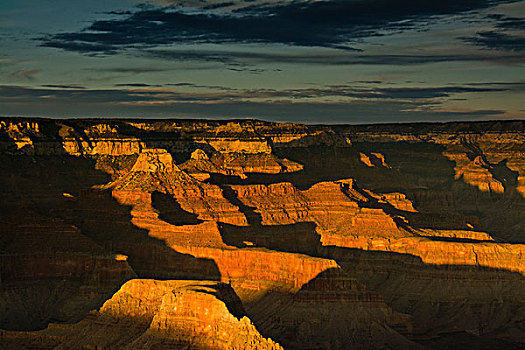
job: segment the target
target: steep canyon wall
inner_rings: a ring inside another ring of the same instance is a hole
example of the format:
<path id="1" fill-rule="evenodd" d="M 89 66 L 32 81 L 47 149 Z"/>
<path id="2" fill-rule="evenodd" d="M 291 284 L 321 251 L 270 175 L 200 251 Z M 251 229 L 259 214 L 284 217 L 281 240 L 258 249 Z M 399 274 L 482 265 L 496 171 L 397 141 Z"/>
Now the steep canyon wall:
<path id="1" fill-rule="evenodd" d="M 246 120 L 220 121 L 176 120 L 63 120 L 4 118 L 0 120 L 0 170 L 0 343 L 9 349 L 136 348 L 260 349 L 433 348 L 461 348 L 466 344 L 482 348 L 522 348 L 525 344 L 525 123 L 521 121 L 501 122 L 353 126 L 310 126 Z"/>

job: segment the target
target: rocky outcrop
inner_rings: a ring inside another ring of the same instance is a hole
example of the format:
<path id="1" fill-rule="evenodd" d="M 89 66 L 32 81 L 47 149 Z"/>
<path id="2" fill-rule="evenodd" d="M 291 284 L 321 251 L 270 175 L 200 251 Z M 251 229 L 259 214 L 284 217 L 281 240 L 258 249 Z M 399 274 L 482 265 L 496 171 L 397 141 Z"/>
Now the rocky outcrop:
<path id="1" fill-rule="evenodd" d="M 154 165 L 160 161 L 165 161 L 171 164 L 172 160 L 168 157 L 139 156 L 137 162 L 145 161 L 153 164 L 147 165 L 133 166 L 132 171 L 106 187 L 112 189 L 113 197 L 121 204 L 131 207 L 131 221 L 135 226 L 148 232 L 148 236 L 162 240 L 176 252 L 190 255 L 197 258 L 212 259 L 217 265 L 222 280 L 232 284 L 241 297 L 251 294 L 255 291 L 261 293 L 272 289 L 293 290 L 299 288 L 320 272 L 328 268 L 337 266 L 333 260 L 315 258 L 293 254 L 268 251 L 261 249 L 242 249 L 224 244 L 219 228 L 220 223 L 243 227 L 248 225 L 245 215 L 238 208 L 227 201 L 223 194 L 223 190 L 214 185 L 201 183 L 172 165 Z M 203 222 L 196 225 L 173 225 L 159 217 L 159 211 L 152 206 L 152 195 L 153 191 L 162 191 L 172 196 L 184 211 L 195 214 Z M 155 169 L 153 172 L 135 171 L 136 168 Z M 159 150 L 158 154 L 167 155 Z"/>
<path id="2" fill-rule="evenodd" d="M 79 122 L 61 122 L 55 123 L 45 120 L 30 122 L 9 119 L 0 123 L 0 133 L 4 136 L 0 143 L 0 148 L 12 153 L 50 155 L 68 154 L 76 156 L 82 155 L 95 157 L 108 156 L 128 156 L 140 153 L 144 149 L 151 148 L 164 149 L 176 154 L 186 154 L 193 150 L 203 148 L 208 150 L 212 155 L 210 163 L 203 159 L 192 159 L 183 166 L 192 173 L 213 172 L 246 178 L 246 173 L 269 173 L 292 172 L 302 170 L 302 165 L 286 159 L 279 159 L 272 151 L 270 136 L 261 135 L 255 125 L 235 123 L 219 124 L 214 126 L 204 125 L 199 129 L 192 125 L 169 125 L 159 125 L 158 129 L 140 123 L 126 122 L 93 123 Z M 144 135 L 147 141 L 139 137 Z M 174 138 L 173 133 L 180 137 Z"/>
<path id="3" fill-rule="evenodd" d="M 278 297 L 270 295 L 264 298 L 249 309 L 254 321 L 259 328 L 273 337 L 280 339 L 283 346 L 293 349 L 307 349 L 311 348 L 334 349 L 346 349 L 350 344 L 369 349 L 388 347 L 394 348 L 417 349 L 422 348 L 415 343 L 409 341 L 404 335 L 409 335 L 412 331 L 412 325 L 410 316 L 394 312 L 387 306 L 379 294 L 368 291 L 364 285 L 344 273 L 340 268 L 324 271 L 307 283 L 295 295 Z"/>
<path id="4" fill-rule="evenodd" d="M 210 173 L 222 174 L 232 176 L 238 176 L 243 179 L 247 179 L 247 174 L 252 173 L 257 173 L 274 174 L 300 171 L 303 167 L 299 164 L 286 159 L 280 159 L 274 155 L 269 153 L 214 153 L 211 158 L 201 149 L 197 149 L 192 154 L 189 160 L 180 165 L 180 168 L 199 180 L 204 181 L 208 179 Z"/>
<path id="5" fill-rule="evenodd" d="M 447 347 L 468 338 L 481 348 L 496 344 L 509 348 L 525 345 L 525 310 L 523 198 L 523 123 L 427 124 L 376 126 L 310 126 L 247 121 L 206 121 L 58 120 L 7 118 L 0 120 L 0 308 L 2 345 L 11 348 L 281 348 L 301 349 L 390 348 Z"/>
<path id="6" fill-rule="evenodd" d="M 201 182 L 179 169 L 174 163 L 171 155 L 164 150 L 158 149 L 148 149 L 141 153 L 130 172 L 103 188 L 112 188 L 114 197 L 123 205 L 135 205 L 138 210 L 146 210 L 151 203 L 150 194 L 155 191 L 172 195 L 185 211 L 195 214 L 202 220 L 214 220 L 239 225 L 246 225 L 246 220 L 243 214 L 223 197 L 222 191 L 218 186 Z"/>
<path id="7" fill-rule="evenodd" d="M 71 325 L 52 324 L 45 330 L 36 333 L 22 334 L 14 332 L 0 332 L 0 339 L 7 344 L 6 348 L 14 348 L 23 344 L 43 349 L 50 345 L 57 349 L 87 348 L 112 349 L 190 348 L 205 349 L 283 349 L 280 345 L 268 338 L 262 337 L 249 319 L 243 315 L 244 310 L 230 287 L 224 284 L 208 281 L 174 281 L 132 280 L 127 283 L 97 311 L 92 312 L 87 318 L 79 323 Z"/>
<path id="8" fill-rule="evenodd" d="M 8 329 L 32 329 L 45 327 L 50 320 L 65 321 L 69 322 L 77 320 L 112 294 L 125 281 L 135 276 L 127 262 L 127 257 L 120 254 L 111 254 L 85 236 L 75 227 L 68 226 L 59 220 L 50 220 L 34 214 L 26 219 L 22 225 L 13 218 L 14 223 L 9 225 L 4 222 L 0 239 L 3 245 L 0 251 L 0 327 Z"/>
<path id="9" fill-rule="evenodd" d="M 458 154 L 445 154 L 448 158 L 456 163 L 455 172 L 455 180 L 462 180 L 471 185 L 477 187 L 480 191 L 485 192 L 504 193 L 505 190 L 503 184 L 494 177 L 491 172 L 491 165 L 486 162 L 483 158 L 483 156 L 478 155 L 472 160 L 469 159 L 466 154 L 462 153 Z"/>
<path id="10" fill-rule="evenodd" d="M 207 139 L 205 142 L 211 146 L 215 150 L 221 153 L 240 153 L 257 154 L 261 153 L 270 154 L 272 151 L 270 146 L 267 141 L 261 138 L 248 139 L 240 140 L 236 137 L 231 137 L 233 138 Z"/>
<path id="11" fill-rule="evenodd" d="M 141 172 L 148 173 L 181 171 L 174 165 L 172 157 L 166 150 L 154 149 L 144 149 L 139 155 L 136 161 L 131 170 L 131 172 Z"/>
<path id="12" fill-rule="evenodd" d="M 384 169 L 380 172 L 372 170 L 358 171 L 353 175 L 366 187 L 382 191 L 386 186 L 405 193 L 416 200 L 419 211 L 441 215 L 445 211 L 449 217 L 457 214 L 467 216 L 477 213 L 480 230 L 488 231 L 501 240 L 524 241 L 522 221 L 518 212 L 523 211 L 525 165 L 523 153 L 525 129 L 523 121 L 456 123 L 432 124 L 369 126 L 347 126 L 335 127 L 339 133 L 349 138 L 356 149 L 364 154 L 381 153 L 391 170 Z M 447 197 L 446 206 L 439 206 L 436 202 L 429 198 L 429 194 L 438 192 Z"/>
<path id="13" fill-rule="evenodd" d="M 261 215 L 263 225 L 274 225 L 291 224 L 299 222 L 314 222 L 322 241 L 325 234 L 336 232 L 340 235 L 354 237 L 379 236 L 384 235 L 390 238 L 407 236 L 406 232 L 397 226 L 392 217 L 388 215 L 380 208 L 370 208 L 361 206 L 358 201 L 367 199 L 358 192 L 350 195 L 352 180 L 336 182 L 321 182 L 304 191 L 297 190 L 291 183 L 281 183 L 268 185 L 233 186 L 239 198 L 245 205 L 256 208 Z M 358 199 L 352 199 L 352 195 Z"/>
<path id="14" fill-rule="evenodd" d="M 525 252 L 525 245 L 495 243 L 487 233 L 464 230 L 441 230 L 419 229 L 410 226 L 410 222 L 401 220 L 406 218 L 398 215 L 400 206 L 410 210 L 400 212 L 406 215 L 415 215 L 413 207 L 405 197 L 390 194 L 382 197 L 369 191 L 362 191 L 350 180 L 334 182 L 321 182 L 304 191 L 297 190 L 290 182 L 270 185 L 233 186 L 240 200 L 249 207 L 254 207 L 261 216 L 263 225 L 293 224 L 299 222 L 314 222 L 316 226 L 315 230 L 320 236 L 320 242 L 325 246 L 334 246 L 384 251 L 415 255 L 421 257 L 425 263 L 444 265 L 464 265 L 481 266 L 518 272 L 525 275 L 525 261 L 522 257 Z M 459 242 L 440 240 L 442 238 L 463 238 L 469 240 L 485 240 L 485 243 Z M 388 212 L 389 207 L 397 210 Z"/>

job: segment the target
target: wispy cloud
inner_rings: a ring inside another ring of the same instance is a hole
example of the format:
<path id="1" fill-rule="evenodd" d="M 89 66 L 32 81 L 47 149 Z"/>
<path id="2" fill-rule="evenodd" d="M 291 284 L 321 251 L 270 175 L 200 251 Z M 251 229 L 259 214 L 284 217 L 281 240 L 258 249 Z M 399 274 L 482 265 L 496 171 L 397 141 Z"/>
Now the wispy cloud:
<path id="1" fill-rule="evenodd" d="M 117 84 L 114 84 L 115 87 L 161 87 L 162 85 L 139 83 L 121 83 Z"/>
<path id="2" fill-rule="evenodd" d="M 86 87 L 75 84 L 63 85 L 65 84 L 45 84 L 40 86 L 48 88 L 69 89 L 86 89 Z"/>
<path id="3" fill-rule="evenodd" d="M 510 35 L 505 33 L 493 32 L 478 32 L 476 36 L 472 37 L 464 38 L 465 42 L 469 42 L 482 47 L 495 50 L 517 51 L 525 51 L 525 36 Z"/>
<path id="4" fill-rule="evenodd" d="M 465 37 L 461 38 L 462 40 L 487 49 L 505 51 L 512 51 L 516 52 L 525 51 L 525 20 L 523 12 L 521 17 L 512 17 L 501 14 L 490 14 L 485 17 L 485 19 L 494 26 L 491 30 L 485 30 L 477 32 L 475 36 Z"/>
<path id="5" fill-rule="evenodd" d="M 160 72 L 164 72 L 172 70 L 172 68 L 166 67 L 151 67 L 144 66 L 140 67 L 103 67 L 83 68 L 83 70 L 101 73 L 113 73 L 130 74 L 153 73 Z"/>
<path id="6" fill-rule="evenodd" d="M 500 14 L 489 14 L 487 18 L 495 21 L 495 27 L 499 29 L 506 30 L 525 30 L 525 18 L 515 17 L 511 17 Z"/>
<path id="7" fill-rule="evenodd" d="M 201 50 L 197 51 L 164 49 L 149 49 L 141 51 L 141 55 L 160 58 L 167 60 L 180 61 L 218 62 L 228 66 L 232 66 L 239 70 L 248 69 L 256 65 L 267 63 L 288 64 L 297 64 L 331 66 L 370 65 L 384 65 L 397 66 L 416 65 L 432 63 L 455 62 L 473 62 L 524 63 L 525 57 L 514 53 L 502 54 L 482 53 L 474 54 L 470 53 L 442 54 L 437 53 L 433 54 L 392 54 L 378 53 L 374 54 L 352 53 L 334 51 L 325 53 L 280 53 L 245 51 L 222 51 Z"/>
<path id="8" fill-rule="evenodd" d="M 10 78 L 23 80 L 32 81 L 36 80 L 36 79 L 35 75 L 41 72 L 43 70 L 39 68 L 33 68 L 31 69 L 21 69 L 14 72 L 10 74 L 9 75 Z"/>
<path id="9" fill-rule="evenodd" d="M 524 87 L 525 83 L 516 83 L 512 85 L 494 85 L 446 86 L 419 88 L 405 88 L 385 87 L 373 83 L 368 86 L 336 85 L 297 89 L 237 89 L 218 86 L 207 86 L 188 83 L 168 84 L 164 86 L 134 83 L 115 85 L 123 89 L 83 89 L 76 86 L 66 86 L 52 85 L 48 88 L 34 88 L 5 85 L 0 87 L 0 102 L 8 104 L 30 104 L 44 100 L 50 103 L 63 104 L 74 102 L 92 104 L 140 106 L 194 104 L 199 110 L 198 104 L 227 104 L 238 103 L 280 105 L 301 103 L 336 104 L 341 104 L 353 105 L 357 103 L 363 105 L 371 103 L 375 104 L 379 107 L 384 106 L 391 107 L 395 105 L 402 107 L 404 111 L 423 111 L 441 105 L 445 99 L 450 98 L 456 99 L 466 93 L 485 93 L 519 91 Z"/>
<path id="10" fill-rule="evenodd" d="M 470 120 L 479 120 L 509 117 L 504 110 L 493 109 L 449 110 L 444 109 L 436 110 L 428 107 L 424 108 L 419 108 L 413 104 L 388 101 L 380 104 L 376 103 L 359 101 L 348 103 L 299 102 L 295 103 L 229 101 L 209 103 L 196 103 L 183 102 L 168 104 L 161 103 L 153 104 L 106 104 L 87 103 L 81 100 L 75 103 L 76 109 L 72 110 L 61 104 L 44 99 L 41 99 L 22 104 L 11 103 L 3 105 L 2 114 L 7 115 L 34 115 L 54 117 L 131 117 L 142 118 L 146 115 L 158 118 L 209 118 L 220 119 L 243 118 L 257 118 L 272 121 L 281 121 L 311 123 L 359 123 L 433 121 Z"/>

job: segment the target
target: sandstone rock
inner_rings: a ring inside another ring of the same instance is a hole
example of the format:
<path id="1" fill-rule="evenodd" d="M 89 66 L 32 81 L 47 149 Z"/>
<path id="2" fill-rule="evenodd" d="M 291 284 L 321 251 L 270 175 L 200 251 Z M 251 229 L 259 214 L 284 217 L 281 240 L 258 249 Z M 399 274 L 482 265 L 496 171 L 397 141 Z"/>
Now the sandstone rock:
<path id="1" fill-rule="evenodd" d="M 323 270 L 338 265 L 332 260 L 315 258 L 294 254 L 286 254 L 258 249 L 239 249 L 224 243 L 216 221 L 227 224 L 239 226 L 247 226 L 246 216 L 224 198 L 223 192 L 218 186 L 200 183 L 192 179 L 182 171 L 166 166 L 156 166 L 147 178 L 143 176 L 144 171 L 135 171 L 135 165 L 130 172 L 106 187 L 112 188 L 113 197 L 120 203 L 131 207 L 131 221 L 136 227 L 146 230 L 149 236 L 162 240 L 177 253 L 188 254 L 196 258 L 211 259 L 216 263 L 223 281 L 231 283 L 242 298 L 256 291 L 263 294 L 267 291 L 273 289 L 288 291 L 297 289 Z M 198 215 L 198 219 L 206 221 L 198 225 L 172 225 L 159 218 L 159 214 L 152 206 L 151 193 L 156 189 L 171 194 L 184 210 Z M 156 157 L 143 157 L 145 165 L 140 167 L 152 168 L 146 164 L 159 162 Z M 135 255 L 130 253 L 131 258 Z"/>
<path id="2" fill-rule="evenodd" d="M 264 317 L 263 310 L 254 310 L 254 321 L 264 329 L 264 325 L 268 325 L 268 334 L 282 340 L 283 347 L 299 349 L 317 348 L 330 349 L 345 349 L 351 346 L 356 346 L 362 348 L 388 348 L 421 349 L 419 345 L 408 340 L 397 331 L 409 334 L 412 328 L 410 317 L 392 311 L 378 294 L 369 291 L 357 281 L 352 279 L 339 269 L 330 269 L 323 272 L 304 286 L 289 300 L 267 300 L 264 307 L 276 310 L 271 316 Z"/>
<path id="3" fill-rule="evenodd" d="M 4 244 L 0 251 L 0 274 L 1 278 L 0 291 L 0 327 L 8 329 L 38 329 L 46 326 L 50 319 L 64 322 L 77 320 L 109 296 L 125 281 L 135 276 L 123 255 L 112 255 L 84 235 L 75 227 L 69 226 L 58 220 L 51 220 L 34 215 L 26 219 L 24 224 L 4 225 L 0 239 Z"/>
<path id="4" fill-rule="evenodd" d="M 502 183 L 493 177 L 492 173 L 490 172 L 491 166 L 484 160 L 482 156 L 476 156 L 471 162 L 468 158 L 466 154 L 446 154 L 448 158 L 456 162 L 456 172 L 455 179 L 461 179 L 471 185 L 476 186 L 481 191 L 485 192 L 504 193 L 504 187 Z"/>
<path id="5" fill-rule="evenodd" d="M 263 225 L 287 224 L 309 221 L 317 223 L 316 229 L 323 245 L 374 250 L 390 251 L 418 256 L 426 263 L 482 266 L 519 272 L 525 275 L 525 261 L 522 257 L 525 250 L 525 245 L 517 244 L 499 244 L 492 241 L 491 237 L 486 234 L 465 230 L 452 232 L 425 230 L 420 231 L 421 236 L 427 236 L 431 233 L 435 233 L 435 237 L 478 239 L 487 240 L 487 243 L 466 243 L 435 241 L 420 237 L 414 229 L 400 227 L 395 221 L 393 217 L 380 208 L 363 207 L 357 199 L 345 195 L 343 183 L 321 182 L 304 191 L 298 191 L 290 184 L 283 184 L 240 186 L 234 186 L 240 200 L 247 205 L 256 208 L 261 215 Z M 485 256 L 499 257 L 497 259 L 483 258 Z M 408 208 L 411 212 L 414 208 L 409 204 Z M 375 193 L 372 197 L 378 197 Z"/>
<path id="6" fill-rule="evenodd" d="M 13 348 L 150 348 L 154 347 L 279 348 L 270 338 L 289 348 L 417 348 L 416 342 L 445 347 L 456 341 L 464 345 L 464 334 L 481 348 L 487 344 L 525 345 L 524 273 L 523 194 L 525 170 L 523 121 L 509 122 L 356 126 L 310 126 L 247 121 L 27 120 L 20 118 L 0 119 L 0 227 L 0 248 L 2 328 L 35 329 L 59 320 L 41 332 L 0 332 L 2 346 Z M 74 326 L 62 323 L 78 321 L 91 308 L 95 308 L 135 272 L 140 278 L 190 279 L 194 281 L 139 281 L 127 284 L 99 309 Z M 37 322 L 29 316 L 39 314 Z"/>
<path id="7" fill-rule="evenodd" d="M 116 348 L 131 349 L 172 348 L 251 349 L 283 349 L 280 345 L 268 338 L 262 337 L 246 316 L 242 316 L 243 312 L 242 306 L 231 289 L 227 285 L 209 281 L 174 281 L 132 280 L 127 283 L 97 311 L 91 313 L 87 318 L 76 324 L 68 325 L 51 324 L 47 329 L 34 333 L 0 332 L 2 342 L 15 344 L 19 346 L 23 344 L 31 344 L 37 348 L 44 348 L 49 344 L 58 349 L 85 348 Z"/>
<path id="8" fill-rule="evenodd" d="M 275 174 L 289 172 L 295 172 L 302 169 L 301 165 L 286 159 L 281 159 L 270 153 L 243 153 L 239 152 L 219 153 L 214 153 L 211 158 L 202 150 L 199 149 L 193 152 L 189 160 L 180 165 L 179 167 L 193 176 L 202 177 L 202 174 L 213 173 L 236 176 L 246 179 L 248 173 L 258 173 Z"/>
<path id="9" fill-rule="evenodd" d="M 200 149 L 196 149 L 191 155 L 190 158 L 193 160 L 209 160 L 209 158 L 205 151 L 204 151 Z"/>
<path id="10" fill-rule="evenodd" d="M 133 172 L 140 172 L 153 173 L 158 171 L 161 172 L 161 171 L 170 172 L 180 170 L 174 165 L 172 156 L 165 150 L 159 149 L 145 149 L 140 153 L 136 162 L 131 170 Z"/>
<path id="11" fill-rule="evenodd" d="M 371 161 L 369 157 L 365 154 L 360 152 L 360 158 L 362 162 L 366 165 L 370 167 L 374 167 L 374 166 Z"/>

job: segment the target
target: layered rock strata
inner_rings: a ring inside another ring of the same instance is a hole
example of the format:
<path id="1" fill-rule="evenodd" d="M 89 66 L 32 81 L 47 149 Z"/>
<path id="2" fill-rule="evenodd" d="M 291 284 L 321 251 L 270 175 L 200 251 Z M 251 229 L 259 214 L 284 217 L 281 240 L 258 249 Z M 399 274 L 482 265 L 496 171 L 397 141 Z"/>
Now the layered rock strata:
<path id="1" fill-rule="evenodd" d="M 269 339 L 261 336 L 249 319 L 243 315 L 243 308 L 232 289 L 225 284 L 209 281 L 170 281 L 140 280 L 136 279 L 128 282 L 97 311 L 91 312 L 87 318 L 76 324 L 68 325 L 51 324 L 48 328 L 39 332 L 21 334 L 16 332 L 1 332 L 0 337 L 7 349 L 16 349 L 23 345 L 38 349 L 52 348 L 59 349 L 87 348 L 106 349 L 144 349 L 159 348 L 182 349 L 283 349 L 280 345 Z"/>
<path id="2" fill-rule="evenodd" d="M 297 289 L 316 275 L 325 269 L 337 266 L 334 261 L 284 253 L 268 251 L 264 249 L 241 249 L 224 243 L 220 234 L 218 222 L 242 227 L 248 225 L 245 215 L 224 198 L 222 189 L 215 185 L 200 182 L 178 169 L 167 154 L 159 150 L 147 150 L 140 154 L 130 173 L 105 187 L 112 190 L 113 197 L 121 204 L 130 207 L 131 221 L 135 226 L 148 232 L 148 236 L 162 240 L 176 252 L 202 258 L 213 260 L 217 266 L 222 280 L 231 283 L 241 289 L 255 290 L 261 292 L 272 288 Z M 174 225 L 159 218 L 159 211 L 152 206 L 152 195 L 153 191 L 161 191 L 171 196 L 186 212 L 196 215 L 202 222 L 195 225 Z M 152 152 L 163 157 L 151 156 Z M 167 162 L 163 166 L 157 162 Z"/>
<path id="3" fill-rule="evenodd" d="M 128 264 L 126 255 L 109 253 L 84 235 L 75 227 L 68 226 L 59 220 L 51 220 L 34 215 L 25 219 L 23 224 L 17 223 L 9 225 L 4 224 L 0 237 L 3 243 L 0 253 L 0 322 L 2 328 L 13 329 L 31 329 L 45 327 L 50 320 L 71 322 L 80 318 L 90 310 L 96 307 L 112 294 L 125 281 L 136 276 Z"/>
<path id="4" fill-rule="evenodd" d="M 469 338 L 478 347 L 520 348 L 525 342 L 524 228 L 523 224 L 524 122 L 386 126 L 309 126 L 251 121 L 107 121 L 4 118 L 0 123 L 0 218 L 1 328 L 33 331 L 51 325 L 41 332 L 1 332 L 1 342 L 12 348 L 166 348 L 280 348 L 274 341 L 290 349 L 418 348 L 420 344 L 443 349 Z M 170 281 L 132 280 L 110 299 L 121 284 L 136 275 L 140 278 L 165 279 Z M 240 334 L 246 343 L 231 335 Z"/>

